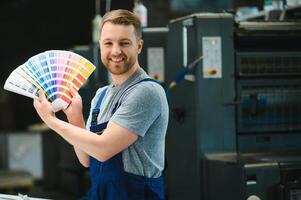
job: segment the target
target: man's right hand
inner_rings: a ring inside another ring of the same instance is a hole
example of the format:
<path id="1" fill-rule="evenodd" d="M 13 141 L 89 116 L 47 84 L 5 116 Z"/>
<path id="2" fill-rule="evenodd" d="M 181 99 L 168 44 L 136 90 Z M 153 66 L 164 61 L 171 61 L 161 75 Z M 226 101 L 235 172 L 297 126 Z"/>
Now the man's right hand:
<path id="1" fill-rule="evenodd" d="M 71 101 L 72 101 L 69 106 L 65 109 L 63 111 L 67 117 L 67 118 L 69 122 L 70 123 L 76 126 L 83 128 L 85 127 L 85 124 L 83 116 L 83 109 L 81 96 L 79 94 L 72 86 L 70 89 L 70 90 L 72 98 Z"/>

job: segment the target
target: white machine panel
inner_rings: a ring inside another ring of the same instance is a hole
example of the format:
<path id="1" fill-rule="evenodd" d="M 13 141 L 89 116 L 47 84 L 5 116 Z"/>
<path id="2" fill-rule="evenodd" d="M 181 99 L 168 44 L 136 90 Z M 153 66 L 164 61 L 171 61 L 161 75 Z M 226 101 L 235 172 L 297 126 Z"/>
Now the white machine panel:
<path id="1" fill-rule="evenodd" d="M 164 82 L 164 48 L 160 47 L 149 47 L 147 50 L 147 64 L 148 74 L 153 78 L 160 81 L 160 82 Z"/>
<path id="2" fill-rule="evenodd" d="M 206 78 L 222 78 L 222 62 L 221 41 L 221 37 L 203 37 L 202 39 L 202 43 L 203 57 L 204 55 L 203 62 L 203 77 Z"/>

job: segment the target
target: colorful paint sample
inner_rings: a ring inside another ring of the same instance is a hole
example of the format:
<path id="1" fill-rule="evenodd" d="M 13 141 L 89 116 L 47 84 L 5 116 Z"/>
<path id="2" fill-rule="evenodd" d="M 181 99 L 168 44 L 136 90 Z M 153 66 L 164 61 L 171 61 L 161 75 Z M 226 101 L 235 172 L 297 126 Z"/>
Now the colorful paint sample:
<path id="1" fill-rule="evenodd" d="M 48 100 L 52 103 L 52 107 L 54 112 L 64 109 L 71 103 L 71 99 L 70 88 L 72 87 L 79 91 L 80 88 L 89 77 L 95 69 L 95 66 L 85 58 L 73 52 L 61 50 L 49 50 L 34 56 L 29 59 L 23 64 L 13 71 L 5 82 L 4 89 L 26 96 L 33 98 L 38 98 L 37 92 L 40 89 L 44 91 Z"/>

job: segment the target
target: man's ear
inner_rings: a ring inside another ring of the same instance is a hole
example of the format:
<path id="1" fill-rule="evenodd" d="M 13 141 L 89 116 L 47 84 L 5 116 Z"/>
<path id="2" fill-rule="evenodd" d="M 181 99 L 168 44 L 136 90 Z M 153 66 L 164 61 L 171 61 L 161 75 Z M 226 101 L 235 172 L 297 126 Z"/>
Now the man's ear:
<path id="1" fill-rule="evenodd" d="M 142 50 L 144 42 L 141 38 L 139 41 L 138 39 L 138 54 L 140 54 Z"/>

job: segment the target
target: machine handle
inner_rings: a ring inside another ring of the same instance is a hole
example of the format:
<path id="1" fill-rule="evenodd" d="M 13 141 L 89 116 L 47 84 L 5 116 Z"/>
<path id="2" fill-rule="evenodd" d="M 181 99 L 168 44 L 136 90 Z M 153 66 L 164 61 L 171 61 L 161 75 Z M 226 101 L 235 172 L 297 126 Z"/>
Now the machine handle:
<path id="1" fill-rule="evenodd" d="M 187 27 L 192 26 L 194 25 L 192 24 L 194 24 L 192 19 L 188 19 L 183 21 L 182 34 L 182 40 L 183 56 L 183 66 L 186 67 L 187 67 L 188 61 L 188 32 Z"/>

